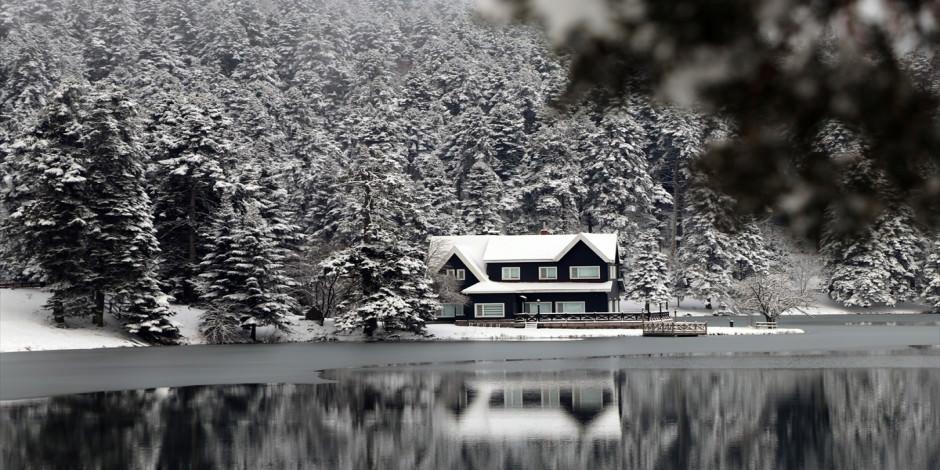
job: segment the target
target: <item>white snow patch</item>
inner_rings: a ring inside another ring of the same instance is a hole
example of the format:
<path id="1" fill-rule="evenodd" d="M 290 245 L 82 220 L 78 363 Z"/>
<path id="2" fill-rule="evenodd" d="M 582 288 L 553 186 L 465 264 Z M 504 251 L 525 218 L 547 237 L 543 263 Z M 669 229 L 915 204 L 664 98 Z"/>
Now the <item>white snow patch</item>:
<path id="1" fill-rule="evenodd" d="M 62 328 L 55 326 L 50 313 L 42 308 L 51 294 L 37 289 L 0 289 L 0 352 L 106 348 L 144 346 L 142 342 L 123 332 L 120 324 L 110 318 L 106 318 L 106 325 L 100 328 L 93 326 L 89 320 L 69 318 L 67 322 L 68 328 Z"/>
<path id="2" fill-rule="evenodd" d="M 536 340 L 559 339 L 576 339 L 610 337 L 631 337 L 642 336 L 642 329 L 571 329 L 541 328 L 537 329 L 525 328 L 506 328 L 458 326 L 451 324 L 430 324 L 427 329 L 429 333 L 433 335 L 430 340 L 458 341 L 463 340 Z M 748 327 L 716 327 L 708 326 L 708 336 L 735 335 L 760 335 L 803 334 L 804 330 L 793 328 L 763 329 Z"/>

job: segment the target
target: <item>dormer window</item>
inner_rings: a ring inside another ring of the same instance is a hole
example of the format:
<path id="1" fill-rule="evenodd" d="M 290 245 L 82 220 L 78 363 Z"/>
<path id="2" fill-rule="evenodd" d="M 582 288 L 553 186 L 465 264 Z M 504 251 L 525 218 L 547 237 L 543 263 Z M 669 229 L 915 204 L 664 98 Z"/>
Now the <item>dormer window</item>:
<path id="1" fill-rule="evenodd" d="M 573 280 L 577 280 L 600 279 L 600 266 L 570 266 L 570 278 Z"/>
<path id="2" fill-rule="evenodd" d="M 516 281 L 520 280 L 520 267 L 503 267 L 501 270 L 501 277 L 503 281 Z"/>
<path id="3" fill-rule="evenodd" d="M 557 266 L 539 266 L 539 280 L 557 280 Z"/>

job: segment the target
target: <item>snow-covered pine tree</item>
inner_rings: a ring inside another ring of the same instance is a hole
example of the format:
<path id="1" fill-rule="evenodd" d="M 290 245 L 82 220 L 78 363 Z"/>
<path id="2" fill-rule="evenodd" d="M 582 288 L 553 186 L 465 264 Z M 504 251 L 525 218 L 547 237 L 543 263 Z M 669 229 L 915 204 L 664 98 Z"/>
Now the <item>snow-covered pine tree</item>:
<path id="1" fill-rule="evenodd" d="M 86 246 L 86 234 L 94 228 L 94 212 L 90 206 L 87 176 L 88 155 L 83 147 L 84 131 L 82 124 L 85 90 L 76 84 L 56 90 L 35 128 L 13 141 L 7 163 L 16 175 L 16 186 L 5 197 L 6 205 L 15 209 L 2 224 L 4 238 L 16 245 L 7 255 L 22 257 L 17 264 L 26 268 L 25 275 L 46 281 L 53 294 L 47 306 L 52 311 L 57 321 L 63 321 L 65 316 L 88 315 L 93 311 L 92 288 L 89 281 L 94 278 Z"/>
<path id="2" fill-rule="evenodd" d="M 194 301 L 196 297 L 194 282 L 197 272 L 196 267 L 203 252 L 203 232 L 209 229 L 221 192 L 230 186 L 225 169 L 234 167 L 227 129 L 230 122 L 212 101 L 201 96 L 188 97 L 177 95 L 172 97 L 176 102 L 167 107 L 165 112 L 156 118 L 154 128 L 159 137 L 153 150 L 156 164 L 150 178 L 154 188 L 155 223 L 164 257 L 162 268 L 163 280 L 169 285 L 171 294 L 180 302 Z"/>
<path id="3" fill-rule="evenodd" d="M 893 305 L 899 302 L 914 300 L 918 294 L 918 272 L 921 268 L 919 260 L 923 260 L 923 239 L 914 226 L 910 211 L 902 207 L 882 214 L 868 230 L 853 237 L 837 236 L 825 240 L 823 252 L 827 257 L 825 267 L 829 277 L 829 294 L 831 298 L 847 306 L 869 307 L 877 304 Z"/>
<path id="4" fill-rule="evenodd" d="M 370 234 L 360 244 L 336 254 L 329 262 L 334 266 L 343 266 L 349 276 L 353 277 L 361 288 L 358 295 L 346 302 L 348 308 L 337 317 L 336 325 L 345 330 L 361 328 L 367 336 L 372 336 L 381 323 L 387 333 L 402 330 L 417 333 L 424 333 L 426 322 L 433 319 L 439 305 L 427 268 L 418 251 L 390 237 L 388 233 L 370 229 Z"/>
<path id="5" fill-rule="evenodd" d="M 458 197 L 450 178 L 448 178 L 443 164 L 435 154 L 428 152 L 417 156 L 413 162 L 417 191 L 416 203 L 420 212 L 426 214 L 429 235 L 446 235 L 459 233 L 460 224 L 458 218 Z"/>
<path id="6" fill-rule="evenodd" d="M 664 303 L 668 301 L 670 294 L 668 286 L 669 280 L 668 261 L 666 255 L 661 252 L 659 242 L 657 238 L 658 231 L 648 229 L 641 232 L 639 238 L 635 243 L 634 250 L 637 254 L 629 265 L 625 288 L 626 298 L 645 301 L 646 311 L 651 311 L 651 304 Z"/>
<path id="7" fill-rule="evenodd" d="M 632 257 L 634 248 L 641 248 L 630 241 L 641 225 L 655 221 L 656 207 L 671 203 L 671 197 L 650 175 L 644 150 L 649 144 L 642 126 L 624 109 L 615 108 L 607 111 L 598 127 L 598 133 L 591 146 L 585 169 L 585 180 L 588 190 L 584 211 L 590 231 L 618 231 L 621 253 L 626 257 Z"/>
<path id="8" fill-rule="evenodd" d="M 328 187 L 329 196 L 315 234 L 320 239 L 343 246 L 353 246 L 363 239 L 365 227 L 371 227 L 391 234 L 394 239 L 412 243 L 423 241 L 427 232 L 426 215 L 418 211 L 414 198 L 416 193 L 413 182 L 404 174 L 397 158 L 386 158 L 378 152 L 364 147 L 357 147 L 351 151 L 350 164 Z"/>
<path id="9" fill-rule="evenodd" d="M 464 193 L 460 202 L 462 225 L 465 233 L 482 234 L 498 234 L 503 232 L 504 223 L 500 213 L 500 202 L 502 190 L 501 180 L 485 161 L 481 159 L 472 165 L 467 175 L 467 179 L 464 185 Z"/>
<path id="10" fill-rule="evenodd" d="M 927 256 L 922 268 L 923 278 L 923 285 L 922 296 L 934 313 L 940 313 L 940 235 L 934 235 L 933 239 L 928 248 Z"/>
<path id="11" fill-rule="evenodd" d="M 902 206 L 887 212 L 880 222 L 875 225 L 879 237 L 886 241 L 888 251 L 887 255 L 889 260 L 888 268 L 890 275 L 892 296 L 899 302 L 913 301 L 920 295 L 920 273 L 922 261 L 926 256 L 924 249 L 928 242 L 917 227 L 913 213 L 909 207 Z"/>
<path id="12" fill-rule="evenodd" d="M 722 209 L 729 205 L 721 196 L 701 185 L 694 185 L 688 190 L 687 197 L 696 204 L 683 216 L 682 236 L 677 255 L 677 260 L 672 284 L 677 295 L 681 297 L 689 295 L 714 302 L 728 295 L 733 287 L 733 273 L 735 258 L 733 252 L 733 242 L 730 236 L 715 225 L 716 221 L 725 216 Z"/>
<path id="13" fill-rule="evenodd" d="M 741 280 L 759 273 L 766 273 L 776 262 L 776 255 L 768 245 L 760 228 L 756 222 L 749 219 L 739 222 L 735 232 L 731 234 L 730 254 L 733 258 L 733 275 L 735 279 Z"/>
<path id="14" fill-rule="evenodd" d="M 242 203 L 243 210 L 236 211 L 231 201 L 227 198 L 222 203 L 212 229 L 209 249 L 200 264 L 200 297 L 209 307 L 202 322 L 203 334 L 208 338 L 221 338 L 226 336 L 225 331 L 215 330 L 236 324 L 247 329 L 270 325 L 282 331 L 289 331 L 290 315 L 296 311 L 296 302 L 288 293 L 292 282 L 283 271 L 283 256 L 271 231 L 266 222 L 261 216 L 257 203 L 249 200 Z"/>
<path id="15" fill-rule="evenodd" d="M 577 115 L 569 119 L 555 122 L 540 129 L 532 138 L 531 151 L 526 155 L 517 192 L 521 206 L 521 219 L 510 224 L 514 230 L 519 229 L 525 232 L 532 233 L 544 228 L 560 233 L 570 233 L 582 231 L 582 204 L 587 191 L 582 178 L 581 165 L 584 152 L 583 144 L 593 133 L 593 127 L 586 117 Z"/>
<path id="16" fill-rule="evenodd" d="M 868 307 L 879 304 L 892 305 L 896 302 L 890 292 L 891 276 L 887 266 L 891 262 L 886 255 L 885 241 L 877 238 L 870 232 L 853 239 L 827 243 L 823 250 L 828 259 L 825 268 L 828 275 L 828 287 L 829 297 L 845 306 L 854 307 Z"/>
<path id="17" fill-rule="evenodd" d="M 86 245 L 94 276 L 89 280 L 94 289 L 96 318 L 99 325 L 103 324 L 105 297 L 110 296 L 117 317 L 123 320 L 128 330 L 150 341 L 173 342 L 179 335 L 178 327 L 167 318 L 171 315 L 166 297 L 159 288 L 156 271 L 159 248 L 152 219 L 152 207 L 145 188 L 144 152 L 139 142 L 139 129 L 135 104 L 118 91 L 106 90 L 91 95 L 83 140 L 84 149 L 88 154 L 85 191 L 90 200 L 89 207 L 94 217 L 96 230 L 86 232 Z"/>

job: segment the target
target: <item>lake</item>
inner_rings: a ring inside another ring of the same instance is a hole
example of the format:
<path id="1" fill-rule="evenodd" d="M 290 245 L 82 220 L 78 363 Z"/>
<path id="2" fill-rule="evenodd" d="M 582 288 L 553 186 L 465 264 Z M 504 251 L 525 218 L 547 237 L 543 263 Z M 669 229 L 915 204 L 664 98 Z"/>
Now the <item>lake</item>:
<path id="1" fill-rule="evenodd" d="M 940 460 L 940 335 L 936 316 L 843 317 L 784 320 L 785 324 L 807 329 L 807 335 L 671 339 L 629 338 L 560 342 L 270 345 L 17 353 L 0 355 L 0 374 L 6 399 L 0 403 L 0 468 L 99 469 L 151 468 L 236 469 L 281 468 L 398 469 L 649 468 L 936 469 Z M 708 319 L 714 325 L 727 325 L 728 317 Z M 69 393 L 96 388 L 107 392 Z"/>
<path id="2" fill-rule="evenodd" d="M 3 468 L 153 468 L 246 469 L 269 468 L 597 468 L 778 468 L 929 469 L 940 463 L 940 351 L 914 348 L 879 355 L 731 355 L 703 358 L 580 360 L 577 368 L 552 370 L 564 361 L 517 361 L 512 369 L 490 366 L 439 368 L 414 367 L 349 369 L 326 372 L 331 383 L 307 384 L 201 386 L 68 395 L 51 398 L 3 402 L 0 432 L 0 462 Z"/>

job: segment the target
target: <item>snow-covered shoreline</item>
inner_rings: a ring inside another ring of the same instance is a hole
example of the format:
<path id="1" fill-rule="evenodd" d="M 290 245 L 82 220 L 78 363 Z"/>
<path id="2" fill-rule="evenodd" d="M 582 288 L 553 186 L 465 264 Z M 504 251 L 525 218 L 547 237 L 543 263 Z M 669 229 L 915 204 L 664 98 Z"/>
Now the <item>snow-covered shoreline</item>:
<path id="1" fill-rule="evenodd" d="M 53 325 L 49 313 L 41 309 L 50 294 L 38 289 L 2 289 L 0 293 L 0 352 L 137 347 L 148 345 L 125 333 L 115 319 L 107 318 L 105 327 L 99 328 L 82 319 L 69 319 L 67 329 Z M 642 336 L 640 329 L 535 329 L 456 326 L 452 324 L 429 324 L 427 336 L 400 334 L 392 337 L 404 341 L 524 341 L 569 340 Z M 291 334 L 275 337 L 273 331 L 259 330 L 259 337 L 270 342 L 293 342 L 326 341 L 356 342 L 367 340 L 359 333 L 344 334 L 336 332 L 329 321 L 326 326 L 303 320 L 295 320 Z M 200 309 L 184 306 L 173 306 L 175 321 L 180 324 L 184 344 L 204 344 L 198 332 Z M 799 334 L 803 330 L 782 328 L 776 330 L 756 329 L 748 327 L 709 327 L 709 335 L 754 335 Z"/>

